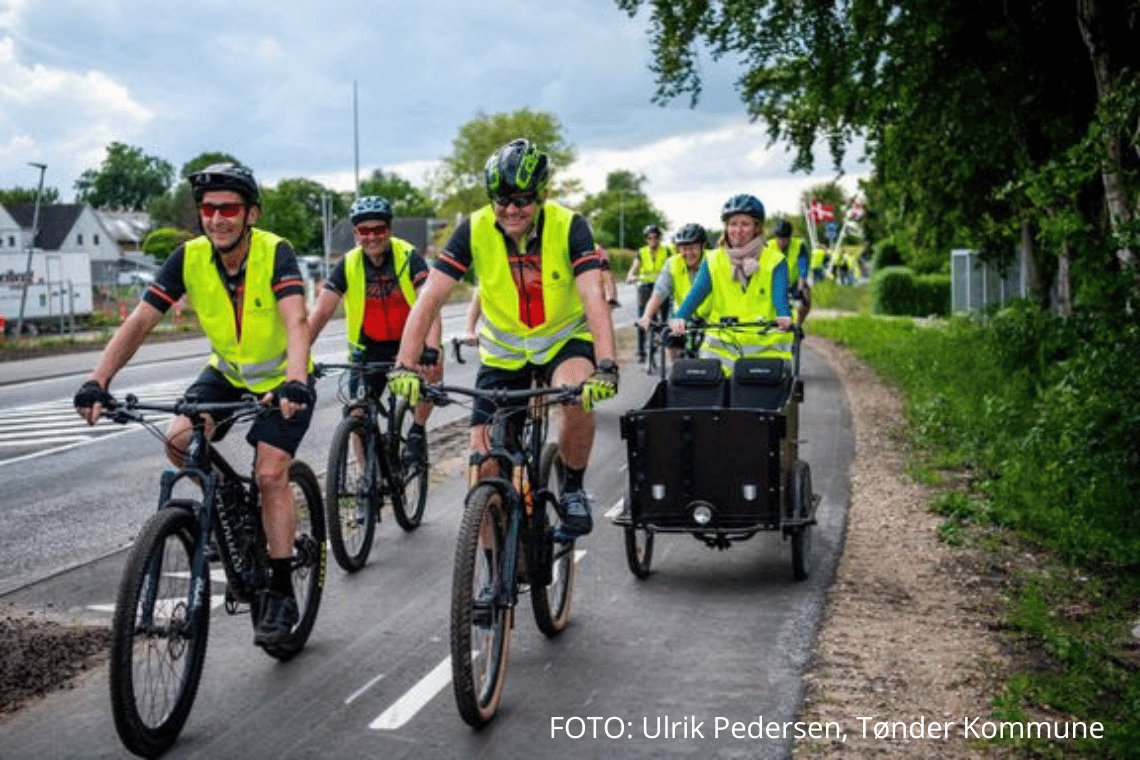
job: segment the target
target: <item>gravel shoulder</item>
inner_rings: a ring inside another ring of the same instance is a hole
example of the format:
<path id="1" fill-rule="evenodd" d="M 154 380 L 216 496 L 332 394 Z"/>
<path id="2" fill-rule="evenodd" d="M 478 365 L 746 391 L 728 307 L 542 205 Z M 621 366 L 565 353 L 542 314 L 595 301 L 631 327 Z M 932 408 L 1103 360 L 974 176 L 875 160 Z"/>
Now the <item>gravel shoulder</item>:
<path id="1" fill-rule="evenodd" d="M 1002 757 L 999 750 L 963 736 L 963 721 L 986 716 L 1009 664 L 995 626 L 999 587 L 985 574 L 986 559 L 970 549 L 949 547 L 938 540 L 937 529 L 941 519 L 927 510 L 934 492 L 906 475 L 907 454 L 898 431 L 903 421 L 902 395 L 887 385 L 843 347 L 812 336 L 806 344 L 824 355 L 842 380 L 853 419 L 855 451 L 851 475 L 851 495 L 844 546 L 833 582 L 826 595 L 824 616 L 812 662 L 805 674 L 804 721 L 835 722 L 845 730 L 846 740 L 806 738 L 796 744 L 796 758 L 862 758 L 919 757 L 942 760 Z M 931 725 L 953 722 L 949 736 L 931 737 Z"/>

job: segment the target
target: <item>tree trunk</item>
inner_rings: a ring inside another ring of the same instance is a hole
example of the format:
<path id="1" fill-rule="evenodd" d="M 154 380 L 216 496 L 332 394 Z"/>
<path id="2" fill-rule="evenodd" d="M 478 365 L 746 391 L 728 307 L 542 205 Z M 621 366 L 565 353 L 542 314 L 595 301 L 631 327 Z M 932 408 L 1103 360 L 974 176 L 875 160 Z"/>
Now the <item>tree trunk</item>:
<path id="1" fill-rule="evenodd" d="M 1072 316 L 1071 271 L 1071 250 L 1067 241 L 1062 247 L 1058 260 L 1058 267 L 1055 282 L 1055 291 L 1057 295 L 1056 309 L 1059 316 L 1067 318 Z"/>
<path id="2" fill-rule="evenodd" d="M 1099 101 L 1104 102 L 1114 91 L 1126 66 L 1126 51 L 1136 44 L 1128 32 L 1127 0 L 1077 0 L 1077 19 L 1082 36 L 1089 50 Z M 1134 221 L 1136 217 L 1136 204 L 1124 190 L 1120 172 L 1126 161 L 1127 137 L 1105 131 L 1104 139 L 1108 160 L 1102 175 L 1106 201 L 1113 230 L 1118 229 L 1121 224 Z M 1115 253 L 1122 266 L 1132 263 L 1134 254 L 1130 249 L 1122 248 Z M 1129 46 L 1121 50 L 1120 44 Z"/>

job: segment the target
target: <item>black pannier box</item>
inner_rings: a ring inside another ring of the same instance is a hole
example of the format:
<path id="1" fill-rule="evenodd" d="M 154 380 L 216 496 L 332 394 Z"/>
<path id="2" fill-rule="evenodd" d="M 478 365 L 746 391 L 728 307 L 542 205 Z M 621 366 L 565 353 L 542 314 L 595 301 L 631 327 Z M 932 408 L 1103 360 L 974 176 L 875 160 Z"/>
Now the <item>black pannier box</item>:
<path id="1" fill-rule="evenodd" d="M 782 358 L 740 358 L 735 362 L 730 387 L 730 405 L 734 408 L 755 408 L 775 411 L 781 409 L 788 399 L 792 383 L 791 369 L 789 363 Z"/>
<path id="2" fill-rule="evenodd" d="M 673 365 L 667 387 L 667 405 L 672 408 L 692 408 L 723 407 L 725 400 L 725 377 L 719 361 L 714 359 L 678 359 Z"/>

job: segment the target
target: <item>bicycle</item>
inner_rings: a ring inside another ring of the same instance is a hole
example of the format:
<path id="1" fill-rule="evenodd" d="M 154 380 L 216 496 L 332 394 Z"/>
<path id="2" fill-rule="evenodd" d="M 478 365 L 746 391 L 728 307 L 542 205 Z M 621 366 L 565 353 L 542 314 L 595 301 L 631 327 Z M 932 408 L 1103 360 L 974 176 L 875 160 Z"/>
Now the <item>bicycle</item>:
<path id="1" fill-rule="evenodd" d="M 325 494 L 329 541 L 336 561 L 347 573 L 363 569 L 371 552 L 375 531 L 385 499 L 390 502 L 395 519 L 403 530 L 411 532 L 421 524 L 427 498 L 429 469 L 428 460 L 409 455 L 407 446 L 408 432 L 413 421 L 413 410 L 390 394 L 383 399 L 368 392 L 365 380 L 369 374 L 391 371 L 393 362 L 343 364 L 327 363 L 314 365 L 314 374 L 319 377 L 337 369 L 360 378 L 358 395 L 352 398 L 343 382 L 337 396 L 344 406 L 344 417 L 332 436 L 327 465 Z"/>
<path id="2" fill-rule="evenodd" d="M 205 435 L 205 415 L 232 412 L 235 423 L 270 411 L 253 396 L 237 402 L 201 403 L 185 398 L 170 404 L 149 404 L 129 394 L 122 403 L 110 398 L 104 402 L 103 415 L 120 424 L 139 423 L 161 440 L 166 440 L 156 423 L 143 416 L 146 411 L 190 417 L 194 425 L 182 469 L 165 471 L 161 478 L 158 511 L 143 525 L 129 553 L 119 587 L 113 620 L 109 678 L 112 713 L 119 738 L 132 753 L 154 758 L 174 744 L 195 700 L 204 662 L 212 603 L 210 566 L 214 552 L 224 569 L 227 585 L 223 604 L 228 614 L 237 615 L 246 605 L 256 627 L 259 599 L 269 585 L 268 546 L 261 519 L 256 478 L 238 474 Z M 267 654 L 284 662 L 303 650 L 312 630 L 321 601 L 325 572 L 325 530 L 319 485 L 309 465 L 294 459 L 289 471 L 299 523 L 294 545 L 293 584 L 301 616 L 287 641 L 263 647 Z M 201 489 L 201 499 L 173 497 L 177 484 Z"/>
<path id="3" fill-rule="evenodd" d="M 550 639 L 558 635 L 568 623 L 575 572 L 573 540 L 554 540 L 555 532 L 563 520 L 559 502 L 562 467 L 557 443 L 547 443 L 549 406 L 576 401 L 583 385 L 559 387 L 540 385 L 524 390 L 487 390 L 443 385 L 423 384 L 424 397 L 441 406 L 452 402 L 455 395 L 490 399 L 498 405 L 490 424 L 490 445 L 487 453 L 472 453 L 469 466 L 471 486 L 466 497 L 455 556 L 451 605 L 450 641 L 453 689 L 460 714 L 471 727 L 482 728 L 494 718 L 501 701 L 515 607 L 523 584 L 528 586 L 537 627 Z M 481 465 L 493 460 L 504 475 L 481 477 Z M 514 424 L 519 414 L 526 415 L 521 425 Z"/>

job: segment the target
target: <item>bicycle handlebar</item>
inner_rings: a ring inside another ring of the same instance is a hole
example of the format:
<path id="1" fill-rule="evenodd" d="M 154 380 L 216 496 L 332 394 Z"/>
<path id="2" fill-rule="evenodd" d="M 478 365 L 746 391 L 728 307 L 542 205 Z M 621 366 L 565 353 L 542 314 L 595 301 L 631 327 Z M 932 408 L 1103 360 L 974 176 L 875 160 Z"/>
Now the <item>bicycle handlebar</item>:
<path id="1" fill-rule="evenodd" d="M 258 397 L 248 393 L 240 401 L 226 402 L 204 402 L 185 397 L 166 404 L 143 402 L 133 394 L 127 394 L 122 402 L 109 395 L 102 402 L 101 416 L 106 417 L 119 424 L 130 422 L 145 422 L 141 412 L 150 411 L 190 417 L 196 419 L 206 414 L 233 413 L 232 419 L 260 416 L 269 412 L 273 407 L 262 404 Z"/>
<path id="2" fill-rule="evenodd" d="M 499 406 L 507 406 L 514 402 L 521 406 L 533 398 L 552 396 L 556 402 L 564 403 L 575 400 L 580 396 L 584 383 L 571 386 L 541 386 L 517 390 L 495 389 L 483 389 L 450 385 L 422 383 L 422 396 L 439 407 L 453 401 L 451 394 L 464 395 L 473 398 L 487 398 Z"/>

